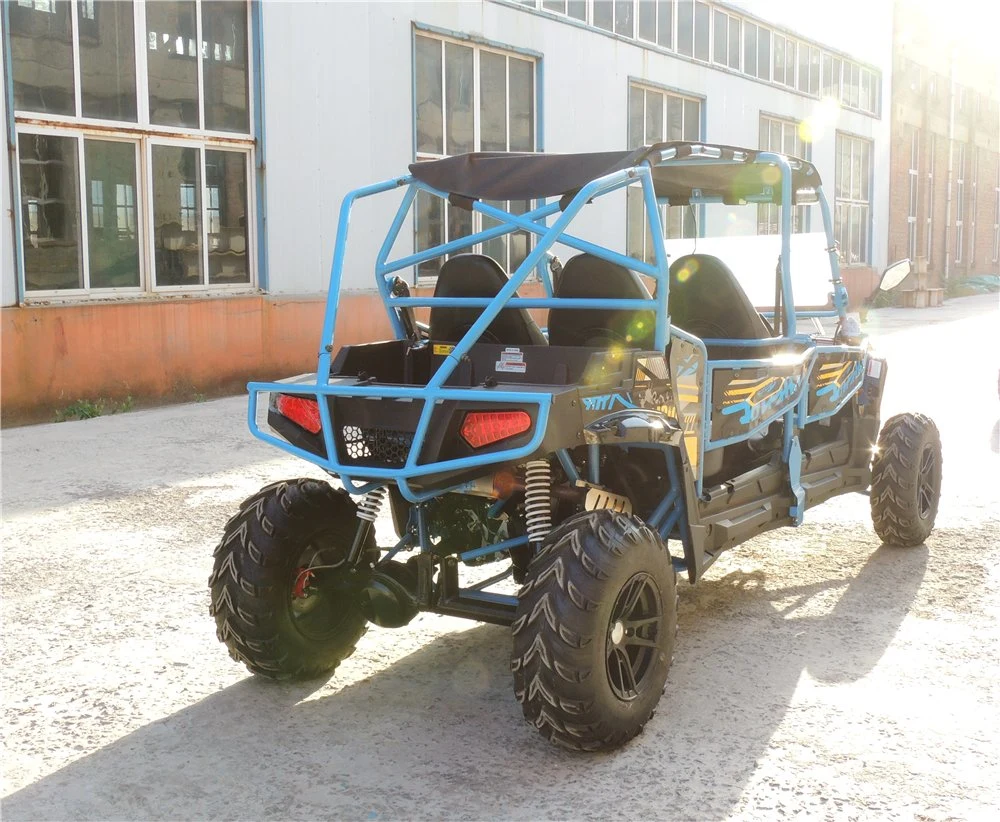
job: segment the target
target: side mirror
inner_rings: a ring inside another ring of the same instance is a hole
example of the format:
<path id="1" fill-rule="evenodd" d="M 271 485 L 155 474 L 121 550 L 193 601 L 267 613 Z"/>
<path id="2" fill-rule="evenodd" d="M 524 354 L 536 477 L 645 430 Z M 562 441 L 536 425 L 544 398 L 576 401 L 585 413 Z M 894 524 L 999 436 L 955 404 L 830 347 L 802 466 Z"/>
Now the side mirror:
<path id="1" fill-rule="evenodd" d="M 909 259 L 905 259 L 892 264 L 884 271 L 877 290 L 884 291 L 889 291 L 899 286 L 911 272 L 911 263 Z"/>

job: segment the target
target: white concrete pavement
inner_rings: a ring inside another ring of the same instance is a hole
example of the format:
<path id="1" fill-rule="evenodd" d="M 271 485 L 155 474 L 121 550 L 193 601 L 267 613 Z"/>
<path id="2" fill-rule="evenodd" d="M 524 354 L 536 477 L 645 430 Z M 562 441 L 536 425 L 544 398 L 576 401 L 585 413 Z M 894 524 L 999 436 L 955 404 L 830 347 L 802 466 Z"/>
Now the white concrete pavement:
<path id="1" fill-rule="evenodd" d="M 79 421 L 2 432 L 3 814 L 4 819 L 289 818 L 577 818 L 768 819 L 802 812 L 810 817 L 991 818 L 1000 803 L 1000 723 L 997 661 L 1000 655 L 1000 500 L 997 446 L 1000 313 L 995 295 L 954 300 L 942 309 L 872 311 L 866 325 L 891 361 L 884 416 L 906 409 L 928 412 L 941 427 L 945 453 L 944 493 L 936 531 L 923 547 L 906 551 L 877 547 L 864 496 L 840 497 L 808 513 L 805 526 L 767 534 L 725 555 L 695 589 L 683 584 L 677 654 L 660 710 L 639 739 L 613 755 L 572 756 L 552 748 L 522 721 L 510 687 L 507 630 L 424 614 L 398 631 L 371 631 L 331 682 L 278 686 L 251 679 L 215 639 L 206 585 L 214 542 L 240 500 L 273 479 L 320 473 L 253 440 L 246 430 L 243 397 Z"/>

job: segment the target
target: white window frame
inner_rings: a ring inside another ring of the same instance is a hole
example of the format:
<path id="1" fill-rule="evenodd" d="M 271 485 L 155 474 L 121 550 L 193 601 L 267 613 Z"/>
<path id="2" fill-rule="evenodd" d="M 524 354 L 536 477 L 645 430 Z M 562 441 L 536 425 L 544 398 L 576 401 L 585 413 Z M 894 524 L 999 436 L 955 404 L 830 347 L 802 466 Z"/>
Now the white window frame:
<path id="1" fill-rule="evenodd" d="M 514 48 L 459 39 L 420 28 L 414 27 L 411 36 L 411 49 L 415 50 L 416 36 L 440 42 L 442 64 L 441 73 L 442 125 L 441 148 L 447 150 L 446 78 L 447 74 L 445 44 L 450 43 L 473 50 L 473 151 L 478 151 L 481 144 L 481 94 L 480 57 L 483 52 L 501 55 L 507 58 L 507 79 L 505 104 L 507 133 L 506 138 L 508 149 L 510 145 L 510 57 L 531 63 L 533 120 L 531 134 L 533 150 L 538 149 L 538 57 L 518 50 Z M 414 281 L 418 286 L 436 283 L 437 276 L 419 273 L 419 266 L 414 266 Z M 442 159 L 450 155 L 417 150 L 415 154 L 415 162 Z M 482 230 L 483 215 L 473 210 L 471 217 L 473 235 Z M 413 247 L 416 252 L 416 204 L 412 213 Z M 445 233 L 448 225 L 448 209 L 456 206 L 443 202 L 444 213 L 443 220 Z M 415 108 L 411 113 L 411 125 L 415 135 L 417 124 Z M 509 267 L 511 234 L 506 236 Z M 482 243 L 468 249 L 465 253 L 482 250 Z M 535 241 L 534 234 L 528 236 L 529 252 Z M 529 200 L 529 209 L 533 206 Z M 445 241 L 451 241 L 446 235 Z"/>
<path id="2" fill-rule="evenodd" d="M 825 50 L 821 44 L 803 39 L 790 32 L 772 28 L 764 21 L 738 9 L 705 0 L 690 0 L 692 15 L 692 49 L 690 54 L 679 51 L 679 7 L 682 0 L 672 0 L 670 8 L 671 22 L 670 43 L 659 43 L 659 21 L 660 7 L 656 0 L 613 0 L 611 29 L 595 25 L 593 12 L 595 0 L 576 0 L 582 4 L 583 17 L 568 14 L 568 0 L 551 0 L 552 6 L 546 7 L 547 0 L 494 0 L 504 4 L 513 4 L 546 14 L 569 19 L 603 34 L 634 41 L 638 44 L 672 52 L 682 58 L 735 71 L 769 84 L 814 98 L 833 96 L 842 107 L 880 117 L 882 74 L 877 68 L 866 66 L 844 55 Z M 726 61 L 716 59 L 717 23 L 723 15 L 727 18 L 726 37 L 731 41 L 733 22 L 738 23 L 740 29 L 738 55 L 735 66 L 729 59 L 728 42 Z M 708 55 L 704 58 L 697 55 L 697 8 L 700 4 L 708 8 Z M 653 6 L 658 39 L 649 39 L 640 34 L 640 9 L 647 4 Z M 775 46 L 779 38 L 783 44 L 783 54 L 789 46 L 796 55 L 791 66 L 785 62 L 780 81 L 773 72 Z M 623 2 L 632 6 L 632 34 L 620 34 L 615 31 L 618 9 Z M 754 42 L 753 71 L 747 71 L 748 57 L 746 46 L 747 27 L 752 27 Z M 762 33 L 769 41 L 767 66 L 760 65 L 760 40 Z M 847 91 L 855 86 L 851 81 L 856 76 L 857 97 Z M 827 94 L 830 83 L 835 84 L 835 94 Z M 806 61 L 804 66 L 798 64 L 804 52 Z"/>
<path id="3" fill-rule="evenodd" d="M 698 140 L 704 140 L 704 107 L 707 101 L 704 97 L 664 88 L 653 84 L 633 80 L 628 83 L 629 91 L 640 88 L 643 92 L 643 139 L 638 145 L 645 143 L 646 102 L 648 93 L 660 95 L 662 99 L 661 120 L 661 140 L 667 140 L 668 116 L 668 99 L 675 99 L 681 102 L 681 130 L 683 135 L 687 123 L 684 108 L 684 102 L 693 102 L 698 104 Z M 636 257 L 635 249 L 629 249 L 628 245 L 633 223 L 637 218 L 633 216 L 637 205 L 636 201 L 642 189 L 637 186 L 629 186 L 626 202 L 626 253 Z M 642 215 L 643 227 L 643 241 L 637 259 L 651 259 L 650 250 L 646 247 L 648 227 L 645 223 L 645 205 L 637 211 Z M 670 234 L 671 221 L 668 206 L 659 206 L 661 222 L 667 239 L 673 239 Z M 632 135 L 626 134 L 627 145 L 633 145 Z M 631 111 L 626 121 L 631 123 Z M 685 210 L 689 206 L 674 206 Z M 683 216 L 682 219 L 682 232 L 678 237 L 683 237 Z"/>
<path id="4" fill-rule="evenodd" d="M 932 264 L 933 235 L 934 181 L 935 158 L 937 138 L 934 133 L 930 132 L 929 146 L 927 152 L 926 198 L 925 208 L 926 212 L 925 221 L 925 255 L 928 265 Z"/>
<path id="5" fill-rule="evenodd" d="M 966 147 L 964 143 L 958 142 L 957 146 L 958 154 L 958 161 L 955 165 L 956 169 L 956 208 L 955 231 L 955 251 L 954 260 L 956 264 L 961 264 L 963 257 L 964 236 L 965 192 L 965 177 Z"/>
<path id="6" fill-rule="evenodd" d="M 970 145 L 972 157 L 970 203 L 971 204 L 970 215 L 970 221 L 969 264 L 970 268 L 975 265 L 976 253 L 976 219 L 978 207 L 978 189 L 979 149 L 974 145 Z"/>
<path id="7" fill-rule="evenodd" d="M 805 150 L 795 156 L 811 161 L 811 143 L 802 139 L 798 133 L 802 122 L 792 119 L 761 113 L 758 126 L 762 130 L 767 123 L 768 143 L 770 143 L 770 128 L 772 123 L 780 125 L 782 146 L 776 148 L 770 145 L 757 147 L 762 151 L 768 151 L 781 154 L 789 154 L 783 150 L 787 129 L 792 129 L 795 134 L 795 142 Z M 757 235 L 780 234 L 780 205 L 763 203 L 758 205 L 757 226 Z M 793 233 L 807 233 L 810 229 L 810 215 L 808 206 L 794 206 L 792 226 Z M 771 219 L 772 209 L 778 216 L 778 229 L 774 232 L 770 232 L 770 226 L 775 223 Z M 766 230 L 761 231 L 762 224 Z"/>
<path id="8" fill-rule="evenodd" d="M 772 38 L 771 48 L 772 76 L 773 82 L 788 88 L 796 88 L 796 74 L 798 59 L 798 42 L 776 31 Z M 781 78 L 779 79 L 777 62 L 779 41 L 781 45 L 782 62 L 781 69 Z M 792 51 L 793 59 L 789 60 L 788 51 Z"/>
<path id="9" fill-rule="evenodd" d="M 713 6 L 712 11 L 711 41 L 712 57 L 712 63 L 737 72 L 741 72 L 743 64 L 743 27 L 745 20 L 737 15 L 731 14 L 723 7 Z M 724 60 L 720 61 L 716 59 L 715 51 L 718 40 L 719 30 L 717 23 L 724 18 L 725 23 L 726 36 Z M 733 64 L 731 48 L 734 36 L 736 40 L 736 65 Z M 734 22 L 739 29 L 738 33 L 733 34 Z"/>
<path id="10" fill-rule="evenodd" d="M 254 126 L 255 122 L 254 76 L 256 61 L 251 3 L 247 2 L 246 20 L 248 133 L 157 125 L 149 122 L 149 101 L 146 22 L 146 0 L 134 0 L 133 12 L 137 118 L 135 122 L 86 117 L 82 115 L 82 85 L 80 68 L 79 4 L 70 0 L 73 57 L 75 110 L 81 116 L 59 115 L 15 109 L 15 145 L 19 134 L 38 134 L 74 138 L 77 143 L 77 191 L 83 288 L 65 289 L 25 290 L 23 301 L 98 301 L 117 296 L 139 296 L 149 293 L 218 293 L 251 292 L 257 289 L 257 241 Z M 89 240 L 84 143 L 86 139 L 133 143 L 136 147 L 136 216 L 139 252 L 139 286 L 120 288 L 90 288 Z M 154 143 L 193 145 L 201 149 L 202 167 L 202 205 L 203 285 L 155 286 L 152 205 L 151 147 Z M 214 149 L 246 154 L 246 251 L 249 282 L 208 285 L 206 201 L 204 151 Z M 204 125 L 202 7 L 206 0 L 195 0 L 198 73 L 199 123 Z M 15 184 L 20 188 L 20 146 L 15 149 Z M 23 233 L 23 210 L 17 216 L 17 229 Z"/>
<path id="11" fill-rule="evenodd" d="M 1000 259 L 1000 165 L 998 163 L 996 183 L 994 191 L 995 201 L 993 232 L 993 245 L 992 262 L 997 263 Z"/>
<path id="12" fill-rule="evenodd" d="M 919 130 L 913 127 L 910 142 L 910 158 L 908 176 L 907 255 L 912 260 L 916 258 L 917 238 L 917 216 L 919 204 Z"/>
<path id="13" fill-rule="evenodd" d="M 151 137 L 145 140 L 143 156 L 145 178 L 149 181 L 143 188 L 145 204 L 151 227 L 154 207 L 152 152 L 154 146 L 166 146 L 198 149 L 200 153 L 201 233 L 201 253 L 202 279 L 198 285 L 160 285 L 156 284 L 155 259 L 155 229 L 148 233 L 146 248 L 149 289 L 155 293 L 172 294 L 195 293 L 213 291 L 245 291 L 253 287 L 255 266 L 255 244 L 251 242 L 251 224 L 256 225 L 254 205 L 250 196 L 253 164 L 252 149 L 238 148 L 228 144 L 209 143 L 199 140 L 159 137 Z M 205 153 L 209 150 L 221 150 L 245 155 L 244 169 L 247 176 L 247 195 L 248 199 L 246 216 L 247 230 L 246 242 L 247 266 L 250 277 L 248 283 L 233 283 L 211 284 L 209 278 L 208 207 L 206 167 Z"/>
<path id="14" fill-rule="evenodd" d="M 871 266 L 872 220 L 871 212 L 873 144 L 870 139 L 837 130 L 835 154 L 837 164 L 835 178 L 835 233 L 841 256 L 841 266 Z M 849 140 L 849 166 L 847 170 L 848 190 L 843 197 L 838 185 L 842 175 L 840 140 Z M 857 249 L 858 260 L 851 260 L 848 255 L 854 252 L 854 238 L 851 231 L 852 214 L 860 211 L 861 221 L 864 226 L 863 236 L 864 242 L 859 241 Z M 868 188 L 868 200 L 863 199 L 861 191 L 853 192 L 855 162 L 862 163 L 864 145 L 868 145 L 868 166 L 866 174 L 864 167 L 859 177 L 861 189 Z M 848 238 L 846 243 L 839 242 L 842 237 Z"/>

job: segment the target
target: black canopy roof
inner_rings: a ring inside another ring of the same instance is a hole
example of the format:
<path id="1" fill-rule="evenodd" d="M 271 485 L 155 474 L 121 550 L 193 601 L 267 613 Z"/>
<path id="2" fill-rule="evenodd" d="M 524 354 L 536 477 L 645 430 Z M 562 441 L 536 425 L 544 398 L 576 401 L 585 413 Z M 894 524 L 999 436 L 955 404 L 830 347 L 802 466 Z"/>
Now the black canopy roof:
<path id="1" fill-rule="evenodd" d="M 432 187 L 460 199 L 475 200 L 517 200 L 572 196 L 588 182 L 615 171 L 635 166 L 651 158 L 658 162 L 661 151 L 674 148 L 675 156 L 667 165 L 653 166 L 654 187 L 658 197 L 667 197 L 672 204 L 685 205 L 697 190 L 704 197 L 721 197 L 725 202 L 734 204 L 749 196 L 759 195 L 771 185 L 772 201 L 781 204 L 780 176 L 775 166 L 755 163 L 759 151 L 729 146 L 687 142 L 665 142 L 628 151 L 570 154 L 479 152 L 411 164 L 409 168 L 414 177 Z M 789 157 L 793 172 L 793 198 L 799 189 L 814 189 L 820 185 L 819 174 L 810 162 Z M 720 164 L 719 159 L 731 161 Z"/>

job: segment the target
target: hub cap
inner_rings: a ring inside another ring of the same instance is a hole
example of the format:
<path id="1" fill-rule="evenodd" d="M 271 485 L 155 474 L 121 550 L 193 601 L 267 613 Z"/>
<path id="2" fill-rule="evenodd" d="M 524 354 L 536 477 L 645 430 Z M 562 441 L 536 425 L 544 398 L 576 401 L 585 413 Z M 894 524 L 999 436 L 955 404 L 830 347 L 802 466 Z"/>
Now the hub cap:
<path id="1" fill-rule="evenodd" d="M 616 599 L 609 622 L 606 640 L 606 671 L 613 693 L 622 701 L 632 701 L 643 694 L 659 652 L 658 642 L 663 616 L 662 606 L 657 588 L 649 574 L 639 573 L 628 580 Z"/>
<path id="2" fill-rule="evenodd" d="M 350 607 L 350 599 L 340 590 L 348 575 L 345 566 L 344 550 L 333 545 L 332 540 L 320 534 L 302 550 L 290 573 L 289 586 L 289 612 L 292 620 L 299 632 L 309 639 L 319 641 L 335 635 Z"/>
<path id="3" fill-rule="evenodd" d="M 934 507 L 937 478 L 938 461 L 935 449 L 930 445 L 926 445 L 922 453 L 920 463 L 918 483 L 918 512 L 921 519 L 926 519 L 931 513 Z"/>

